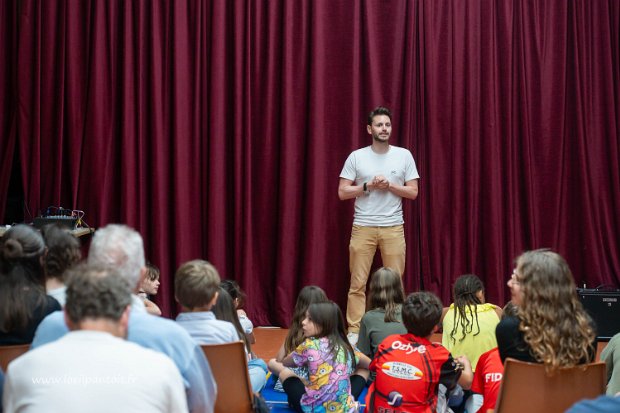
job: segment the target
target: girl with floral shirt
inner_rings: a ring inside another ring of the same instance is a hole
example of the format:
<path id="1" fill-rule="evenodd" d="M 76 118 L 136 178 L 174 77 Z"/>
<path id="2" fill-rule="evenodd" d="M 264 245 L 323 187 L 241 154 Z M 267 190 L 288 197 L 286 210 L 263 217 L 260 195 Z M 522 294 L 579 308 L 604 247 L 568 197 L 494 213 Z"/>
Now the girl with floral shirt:
<path id="1" fill-rule="evenodd" d="M 371 360 L 366 356 L 353 350 L 346 337 L 343 315 L 338 307 L 333 301 L 311 304 L 302 323 L 302 328 L 306 339 L 280 363 L 274 359 L 270 360 L 269 367 L 273 373 L 279 375 L 291 407 L 298 412 L 339 412 L 348 413 L 357 411 L 358 404 L 354 400 L 362 391 L 368 377 L 368 366 Z M 286 367 L 307 367 L 310 380 L 303 381 Z"/>

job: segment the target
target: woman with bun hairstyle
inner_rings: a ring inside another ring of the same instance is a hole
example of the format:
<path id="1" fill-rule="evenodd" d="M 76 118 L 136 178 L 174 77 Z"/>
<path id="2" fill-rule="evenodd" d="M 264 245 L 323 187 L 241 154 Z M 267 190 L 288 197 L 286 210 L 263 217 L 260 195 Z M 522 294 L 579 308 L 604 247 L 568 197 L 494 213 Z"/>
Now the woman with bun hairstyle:
<path id="1" fill-rule="evenodd" d="M 561 368 L 592 362 L 596 353 L 596 332 L 592 321 L 585 311 L 577 296 L 575 283 L 569 267 L 565 260 L 558 254 L 549 250 L 535 250 L 524 253 L 516 259 L 516 266 L 508 283 L 511 291 L 512 301 L 518 308 L 517 317 L 504 317 L 497 327 L 496 332 L 500 357 L 502 362 L 508 357 L 524 361 L 543 363 L 551 374 Z"/>
<path id="2" fill-rule="evenodd" d="M 64 283 L 64 272 L 78 263 L 81 259 L 81 246 L 79 241 L 76 237 L 72 235 L 68 229 L 57 224 L 52 224 L 44 226 L 41 231 L 45 244 L 46 250 L 43 260 L 43 268 L 46 280 L 46 286 L 47 294 L 56 299 L 62 307 L 66 300 L 66 287 Z"/>
<path id="3" fill-rule="evenodd" d="M 41 234 L 28 225 L 20 224 L 9 229 L 0 240 L 0 345 L 14 345 L 31 343 L 36 329 L 43 318 L 52 312 L 60 310 L 60 303 L 45 293 L 45 278 L 42 263 L 42 258 L 45 251 L 45 245 Z"/>

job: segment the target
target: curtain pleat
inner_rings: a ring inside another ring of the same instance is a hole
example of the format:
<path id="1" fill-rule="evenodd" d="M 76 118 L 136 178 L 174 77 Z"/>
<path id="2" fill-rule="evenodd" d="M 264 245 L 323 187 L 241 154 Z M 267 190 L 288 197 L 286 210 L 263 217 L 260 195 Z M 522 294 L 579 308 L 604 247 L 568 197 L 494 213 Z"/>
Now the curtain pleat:
<path id="1" fill-rule="evenodd" d="M 349 284 L 348 249 L 354 202 L 337 200 L 338 175 L 349 152 L 372 143 L 366 131 L 366 115 L 376 105 L 390 106 L 394 115 L 392 144 L 410 149 L 421 174 L 419 199 L 404 202 L 407 256 L 404 280 L 407 291 L 434 290 L 448 305 L 454 278 L 463 273 L 477 273 L 485 282 L 488 300 L 503 305 L 508 297 L 506 283 L 516 256 L 525 249 L 552 247 L 567 258 L 579 285 L 620 284 L 619 47 L 620 7 L 618 1 L 565 0 L 456 2 L 448 0 L 351 1 L 317 0 L 147 0 L 119 1 L 13 0 L 0 3 L 0 80 L 3 90 L 0 105 L 0 217 L 3 213 L 15 145 L 19 141 L 25 200 L 30 212 L 56 205 L 83 210 L 91 227 L 119 221 L 139 229 L 145 240 L 147 258 L 162 269 L 162 285 L 157 299 L 166 315 L 175 314 L 173 271 L 184 261 L 200 257 L 214 263 L 223 278 L 235 278 L 248 293 L 247 309 L 255 324 L 287 325 L 299 290 L 305 285 L 317 284 L 344 307 Z"/>

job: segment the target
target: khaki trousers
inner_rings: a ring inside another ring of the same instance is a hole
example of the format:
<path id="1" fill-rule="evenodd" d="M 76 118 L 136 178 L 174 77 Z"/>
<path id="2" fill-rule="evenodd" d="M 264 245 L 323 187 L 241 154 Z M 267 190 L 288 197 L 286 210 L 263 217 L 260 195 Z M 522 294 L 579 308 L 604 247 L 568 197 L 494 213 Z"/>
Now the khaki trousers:
<path id="1" fill-rule="evenodd" d="M 404 226 L 400 225 L 388 227 L 370 227 L 353 225 L 349 248 L 349 256 L 351 279 L 350 288 L 348 294 L 347 310 L 346 314 L 349 332 L 359 332 L 360 321 L 365 312 L 366 302 L 366 284 L 369 277 L 369 273 L 377 247 L 380 251 L 383 265 L 396 271 L 402 276 L 405 266 L 406 245 L 404 235 Z"/>

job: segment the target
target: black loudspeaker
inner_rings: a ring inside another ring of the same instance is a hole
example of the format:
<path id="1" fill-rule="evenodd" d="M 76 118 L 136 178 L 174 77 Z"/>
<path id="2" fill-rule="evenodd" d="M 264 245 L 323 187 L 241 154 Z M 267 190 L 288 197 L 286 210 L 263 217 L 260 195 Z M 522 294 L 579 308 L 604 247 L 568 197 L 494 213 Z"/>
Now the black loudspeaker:
<path id="1" fill-rule="evenodd" d="M 620 332 L 620 291 L 603 291 L 592 289 L 578 289 L 577 292 L 582 303 L 585 309 L 596 324 L 597 330 L 597 338 L 600 340 L 608 340 L 616 334 Z"/>

